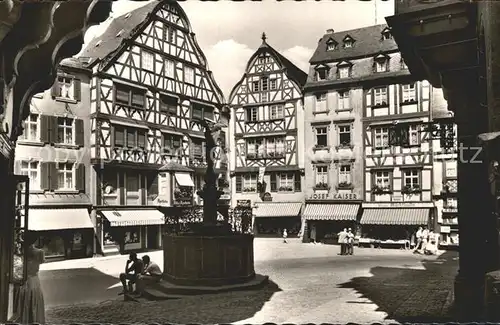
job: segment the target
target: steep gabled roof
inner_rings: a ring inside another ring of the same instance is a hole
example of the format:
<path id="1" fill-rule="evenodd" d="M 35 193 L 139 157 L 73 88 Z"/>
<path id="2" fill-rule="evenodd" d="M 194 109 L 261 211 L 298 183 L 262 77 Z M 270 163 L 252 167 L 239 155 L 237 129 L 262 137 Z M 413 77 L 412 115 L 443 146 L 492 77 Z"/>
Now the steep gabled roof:
<path id="1" fill-rule="evenodd" d="M 265 41 L 265 34 L 263 34 L 263 42 L 257 50 L 250 58 L 247 63 L 246 69 L 244 74 L 238 82 L 231 91 L 229 98 L 231 100 L 233 93 L 238 86 L 243 81 L 246 76 L 246 71 L 249 71 L 250 65 L 258 55 L 266 52 L 270 54 L 277 59 L 285 71 L 286 76 L 294 81 L 302 88 L 306 84 L 308 75 L 304 71 L 299 68 L 276 50 Z"/>
<path id="2" fill-rule="evenodd" d="M 87 57 L 92 59 L 92 61 L 101 60 L 111 53 L 119 48 L 123 41 L 131 36 L 139 25 L 147 19 L 148 14 L 152 12 L 162 1 L 153 1 L 128 13 L 118 17 L 114 18 L 105 31 L 100 36 L 93 38 L 81 53 L 79 57 Z M 119 32 L 121 34 L 117 36 Z"/>
<path id="3" fill-rule="evenodd" d="M 361 57 L 372 56 L 382 52 L 396 51 L 398 48 L 396 42 L 392 39 L 382 40 L 382 31 L 387 28 L 387 25 L 383 24 L 334 33 L 326 33 L 320 40 L 317 48 L 309 62 L 313 64 L 324 62 L 330 62 L 340 60 L 346 60 Z M 327 43 L 329 39 L 335 39 L 342 40 L 348 35 L 356 41 L 352 47 L 339 47 L 335 50 L 327 51 Z"/>

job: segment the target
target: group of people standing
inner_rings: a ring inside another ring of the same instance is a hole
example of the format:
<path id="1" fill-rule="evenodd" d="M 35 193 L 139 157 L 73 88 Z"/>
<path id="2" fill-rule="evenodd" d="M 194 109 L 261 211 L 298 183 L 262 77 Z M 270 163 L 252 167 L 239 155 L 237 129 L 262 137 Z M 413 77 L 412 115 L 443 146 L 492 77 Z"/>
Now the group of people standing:
<path id="1" fill-rule="evenodd" d="M 347 229 L 348 228 L 344 228 L 338 235 L 338 242 L 341 246 L 341 250 L 340 255 L 353 255 L 354 241 L 354 235 L 351 228 Z"/>
<path id="2" fill-rule="evenodd" d="M 414 253 L 418 253 L 432 255 L 437 254 L 438 249 L 437 238 L 434 232 L 428 230 L 427 227 L 419 227 L 415 235 L 416 242 L 414 249 Z"/>

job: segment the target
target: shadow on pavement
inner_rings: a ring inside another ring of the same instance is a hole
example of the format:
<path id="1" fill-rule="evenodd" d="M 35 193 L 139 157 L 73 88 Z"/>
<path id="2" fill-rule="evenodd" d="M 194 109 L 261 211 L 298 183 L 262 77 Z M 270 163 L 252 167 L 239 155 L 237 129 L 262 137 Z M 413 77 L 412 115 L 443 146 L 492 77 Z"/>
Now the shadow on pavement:
<path id="1" fill-rule="evenodd" d="M 79 303 L 97 302 L 117 297 L 117 294 L 120 288 L 107 289 L 120 281 L 115 277 L 111 276 L 93 268 L 79 268 L 75 269 L 47 270 L 40 271 L 39 276 L 44 296 L 46 307 L 65 305 L 69 305 Z"/>
<path id="2" fill-rule="evenodd" d="M 403 268 L 375 267 L 370 270 L 372 277 L 355 277 L 350 282 L 339 285 L 343 288 L 352 288 L 378 306 L 378 311 L 382 311 L 388 314 L 387 318 L 403 323 L 415 323 L 448 322 L 453 320 L 451 305 L 454 278 L 458 269 L 457 252 L 453 251 L 447 251 L 439 256 L 422 260 L 425 270 Z M 352 301 L 348 303 L 356 304 L 357 302 Z"/>
<path id="3" fill-rule="evenodd" d="M 241 321 L 253 317 L 275 293 L 281 291 L 277 284 L 269 280 L 269 284 L 260 289 L 248 291 L 241 291 L 188 297 L 180 299 L 160 301 L 133 302 L 117 301 L 109 301 L 97 304 L 90 304 L 52 308 L 47 311 L 47 324 L 68 324 L 76 322 L 85 324 L 94 323 L 138 323 L 142 324 L 161 323 L 193 324 L 197 323 L 212 324 L 226 324 Z"/>

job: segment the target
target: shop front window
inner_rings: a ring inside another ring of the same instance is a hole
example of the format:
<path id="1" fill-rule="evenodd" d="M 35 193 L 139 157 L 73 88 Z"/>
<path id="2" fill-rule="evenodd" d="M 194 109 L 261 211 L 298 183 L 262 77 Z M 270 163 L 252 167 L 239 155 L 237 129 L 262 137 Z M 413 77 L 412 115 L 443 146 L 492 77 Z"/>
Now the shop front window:
<path id="1" fill-rule="evenodd" d="M 41 236 L 38 241 L 38 247 L 43 249 L 46 257 L 57 257 L 64 256 L 65 254 L 65 243 L 63 238 L 59 236 Z"/>

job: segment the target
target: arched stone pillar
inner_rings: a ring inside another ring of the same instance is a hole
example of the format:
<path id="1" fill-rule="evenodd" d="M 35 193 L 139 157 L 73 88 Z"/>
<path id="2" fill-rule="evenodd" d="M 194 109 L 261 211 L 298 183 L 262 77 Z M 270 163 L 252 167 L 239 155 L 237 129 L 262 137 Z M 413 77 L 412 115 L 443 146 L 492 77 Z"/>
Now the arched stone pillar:
<path id="1" fill-rule="evenodd" d="M 0 144 L 0 176 L 2 183 L 0 190 L 0 206 L 2 213 L 0 219 L 0 323 L 7 322 L 9 308 L 12 304 L 12 298 L 9 294 L 13 238 L 14 195 L 15 189 L 11 183 L 13 168 L 14 149 L 17 138 L 22 132 L 22 123 L 29 113 L 29 107 L 32 96 L 51 87 L 56 77 L 56 69 L 61 60 L 76 54 L 81 50 L 85 32 L 91 26 L 103 22 L 109 16 L 112 1 L 55 1 L 29 2 L 17 0 L 5 0 L 0 2 Z"/>

